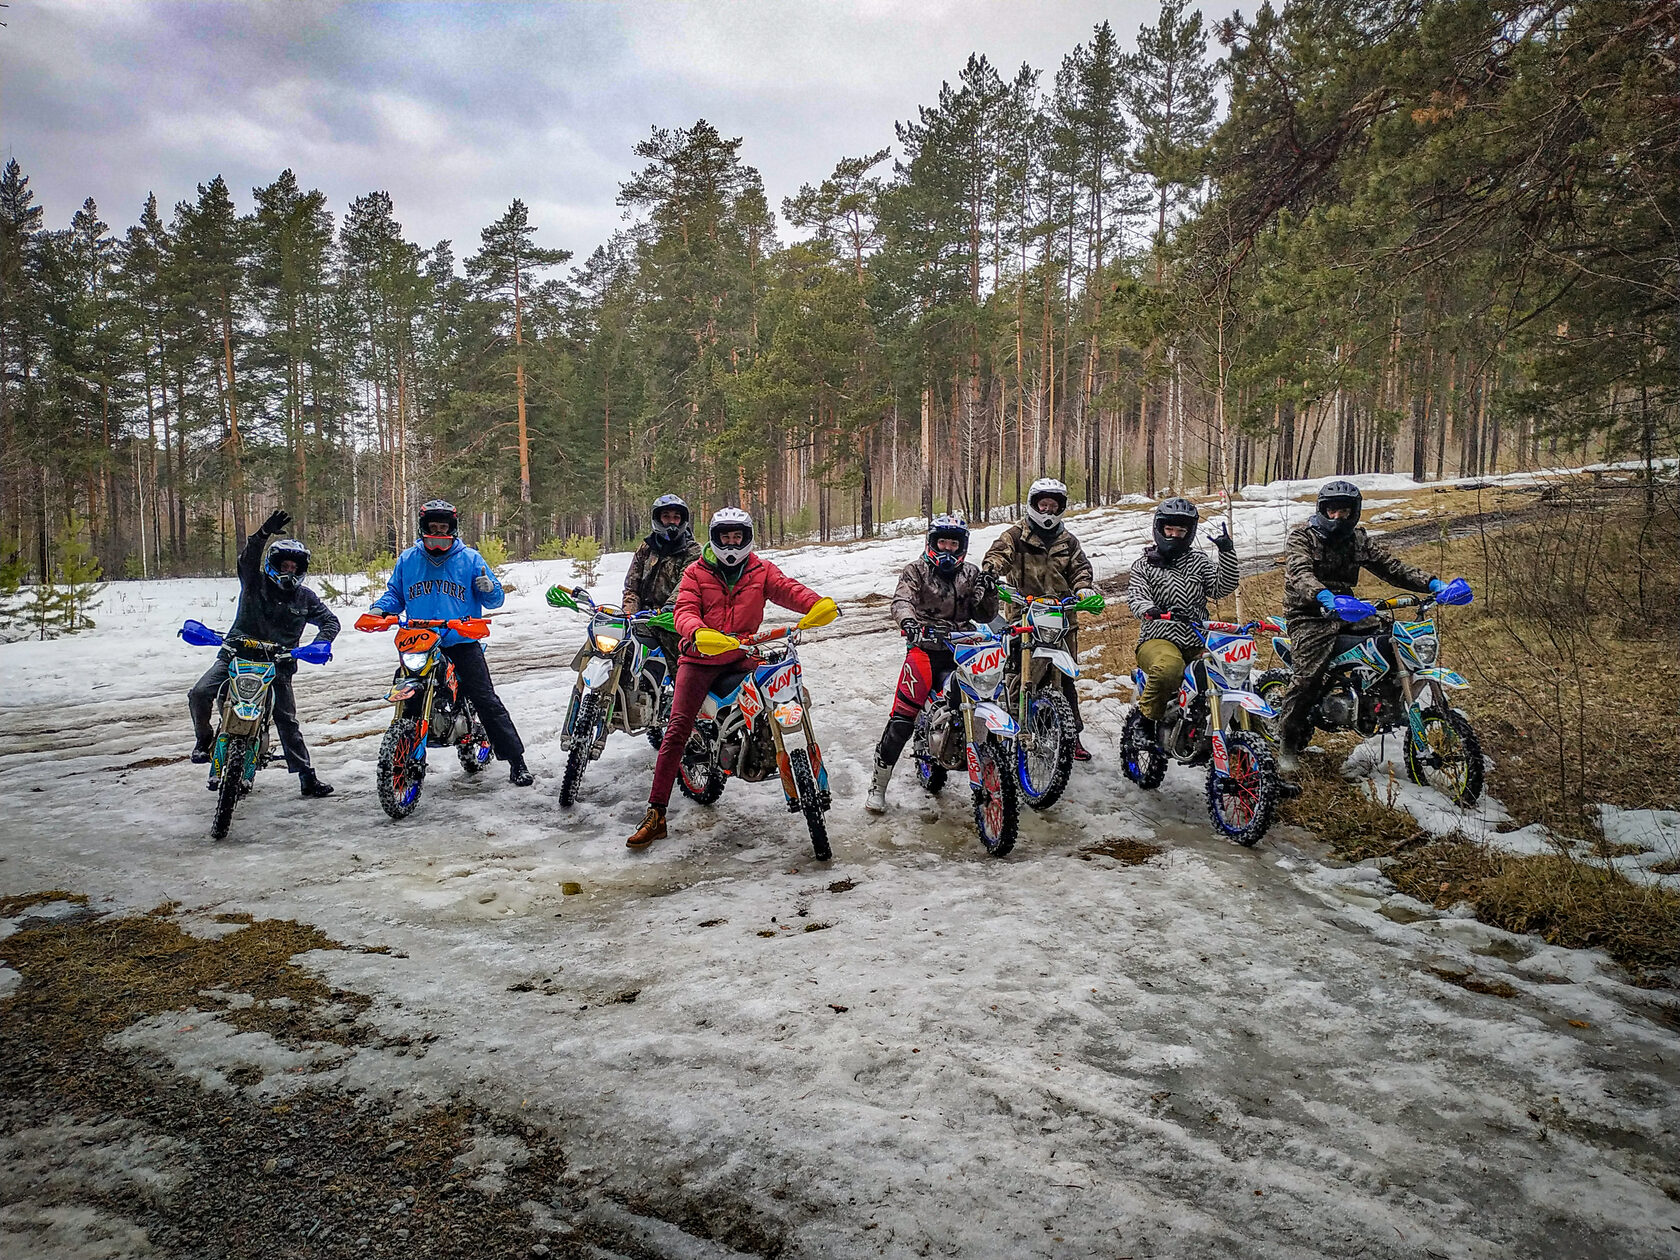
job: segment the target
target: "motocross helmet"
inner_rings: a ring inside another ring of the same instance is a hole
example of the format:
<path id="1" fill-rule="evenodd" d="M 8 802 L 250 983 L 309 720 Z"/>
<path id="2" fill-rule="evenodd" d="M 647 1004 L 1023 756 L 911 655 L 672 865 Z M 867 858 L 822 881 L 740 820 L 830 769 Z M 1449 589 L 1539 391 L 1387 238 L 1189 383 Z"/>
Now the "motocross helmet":
<path id="1" fill-rule="evenodd" d="M 692 536 L 690 511 L 685 501 L 677 494 L 665 494 L 658 497 L 653 503 L 651 511 L 652 531 L 648 539 L 654 549 L 665 555 L 677 554 Z M 667 526 L 661 522 L 660 517 L 667 509 L 674 509 L 680 512 L 682 519 L 677 526 Z"/>
<path id="2" fill-rule="evenodd" d="M 732 573 L 737 572 L 743 567 L 753 550 L 753 528 L 750 514 L 742 509 L 734 507 L 724 507 L 717 510 L 712 516 L 709 528 L 711 549 L 719 567 Z M 726 547 L 718 541 L 723 532 L 741 530 L 745 536 L 739 545 Z"/>
<path id="3" fill-rule="evenodd" d="M 311 553 L 305 545 L 294 539 L 282 539 L 274 542 L 269 548 L 264 566 L 265 577 L 282 594 L 289 596 L 299 588 L 307 571 Z M 291 572 L 282 571 L 281 564 L 290 560 L 294 566 Z"/>
<path id="4" fill-rule="evenodd" d="M 949 574 L 958 571 L 964 563 L 969 543 L 969 530 L 965 522 L 953 515 L 943 514 L 933 518 L 926 536 L 924 559 L 935 571 Z M 944 551 L 936 545 L 943 539 L 955 539 L 959 545 L 956 551 Z"/>
<path id="5" fill-rule="evenodd" d="M 450 551 L 459 535 L 458 515 L 454 506 L 445 500 L 437 499 L 425 502 L 419 511 L 418 522 L 421 543 L 428 552 L 440 555 Z"/>
<path id="6" fill-rule="evenodd" d="M 1197 506 L 1183 497 L 1174 497 L 1164 501 L 1155 508 L 1152 525 L 1152 532 L 1156 553 L 1162 560 L 1173 560 L 1187 553 L 1191 547 L 1196 533 L 1199 516 Z M 1164 533 L 1168 525 L 1186 527 L 1186 533 L 1181 537 L 1169 537 Z"/>
<path id="7" fill-rule="evenodd" d="M 1314 529 L 1326 538 L 1341 540 L 1351 536 L 1360 519 L 1362 504 L 1362 493 L 1358 486 L 1348 480 L 1332 480 L 1318 490 L 1315 515 L 1310 519 Z M 1345 517 L 1333 521 L 1326 515 L 1328 508 L 1345 507 L 1351 509 Z"/>
<path id="8" fill-rule="evenodd" d="M 1029 489 L 1026 504 L 1026 515 L 1031 524 L 1042 533 L 1053 534 L 1060 528 L 1062 516 L 1066 510 L 1068 499 L 1067 487 L 1061 480 L 1045 477 L 1034 481 Z M 1045 496 L 1052 496 L 1059 505 L 1051 512 L 1042 512 L 1037 508 L 1038 501 Z"/>

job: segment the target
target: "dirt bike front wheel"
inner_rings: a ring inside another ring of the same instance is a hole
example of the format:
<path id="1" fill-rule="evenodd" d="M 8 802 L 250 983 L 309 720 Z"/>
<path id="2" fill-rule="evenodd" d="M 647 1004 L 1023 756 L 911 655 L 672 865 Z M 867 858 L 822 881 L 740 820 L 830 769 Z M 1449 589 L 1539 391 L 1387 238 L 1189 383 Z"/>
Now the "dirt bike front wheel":
<path id="1" fill-rule="evenodd" d="M 419 758 L 423 736 L 417 719 L 402 717 L 393 721 L 382 740 L 376 764 L 377 790 L 381 806 L 393 820 L 402 820 L 413 812 L 420 800 L 425 772 L 425 762 Z"/>
<path id="2" fill-rule="evenodd" d="M 225 751 L 211 831 L 212 838 L 218 841 L 227 838 L 235 806 L 242 795 L 247 761 L 250 753 L 249 737 L 233 736 L 225 738 Z"/>
<path id="3" fill-rule="evenodd" d="M 1206 796 L 1210 820 L 1219 833 L 1245 847 L 1252 847 L 1262 838 L 1272 822 L 1279 793 L 1277 771 L 1270 751 L 1262 737 L 1249 732 L 1225 732 L 1227 770 L 1222 774 L 1211 763 L 1207 773 Z"/>
<path id="4" fill-rule="evenodd" d="M 823 810 L 807 749 L 797 748 L 788 753 L 790 768 L 796 790 L 800 811 L 804 816 L 811 837 L 813 853 L 818 861 L 829 861 L 832 856 Z"/>
<path id="5" fill-rule="evenodd" d="M 998 739 L 989 736 L 976 750 L 980 768 L 980 787 L 972 792 L 976 829 L 983 846 L 992 857 L 1005 857 L 1013 848 L 1017 838 L 1018 810 L 1016 778 L 1009 763 L 1012 759 Z"/>
<path id="6" fill-rule="evenodd" d="M 572 731 L 572 740 L 559 792 L 559 805 L 564 808 L 572 806 L 590 759 L 590 751 L 595 741 L 599 700 L 594 694 L 586 694 L 580 702 L 576 710 Z"/>
<path id="7" fill-rule="evenodd" d="M 1414 737 L 1408 736 L 1405 755 L 1408 777 L 1415 783 L 1433 788 L 1457 805 L 1467 808 L 1475 804 L 1484 788 L 1484 767 L 1479 741 L 1468 718 L 1460 710 L 1429 707 L 1422 712 L 1423 743 L 1421 747 Z"/>
<path id="8" fill-rule="evenodd" d="M 1028 694 L 1025 721 L 1022 739 L 1017 741 L 1017 768 L 1020 791 L 1027 806 L 1034 810 L 1044 810 L 1055 804 L 1064 792 L 1070 776 L 1077 734 L 1073 712 L 1065 696 L 1058 691 L 1040 690 Z"/>

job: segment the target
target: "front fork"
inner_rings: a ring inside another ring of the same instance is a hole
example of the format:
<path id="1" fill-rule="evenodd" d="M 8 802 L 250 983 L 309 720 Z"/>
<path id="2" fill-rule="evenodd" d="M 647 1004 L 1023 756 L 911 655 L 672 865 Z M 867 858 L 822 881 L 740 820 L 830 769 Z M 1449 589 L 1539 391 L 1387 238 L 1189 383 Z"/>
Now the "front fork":
<path id="1" fill-rule="evenodd" d="M 430 729 L 435 691 L 435 683 L 432 678 L 422 679 L 422 688 L 419 696 L 410 696 L 394 702 L 395 719 L 401 719 L 411 704 L 417 704 L 418 710 L 419 729 L 413 759 L 423 766 L 426 762 L 429 742 L 428 733 Z"/>
<path id="2" fill-rule="evenodd" d="M 963 718 L 967 767 L 971 789 L 975 792 L 983 791 L 976 735 L 976 715 L 972 704 L 964 703 L 961 710 Z"/>
<path id="3" fill-rule="evenodd" d="M 825 767 L 809 714 L 809 702 L 803 704 L 800 724 L 805 748 L 809 755 L 820 804 L 825 810 L 829 807 L 831 796 Z M 761 714 L 760 720 L 769 721 L 779 774 L 789 812 L 797 812 L 800 807 L 796 785 L 794 781 L 781 724 L 768 714 Z"/>

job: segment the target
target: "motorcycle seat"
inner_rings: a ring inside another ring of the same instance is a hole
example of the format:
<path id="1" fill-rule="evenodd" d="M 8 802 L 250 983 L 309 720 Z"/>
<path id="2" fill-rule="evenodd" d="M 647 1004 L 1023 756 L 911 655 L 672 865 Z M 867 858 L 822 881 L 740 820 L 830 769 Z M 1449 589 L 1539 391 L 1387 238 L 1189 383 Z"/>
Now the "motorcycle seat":
<path id="1" fill-rule="evenodd" d="M 753 671 L 745 669 L 730 669 L 722 672 L 716 676 L 709 689 L 709 693 L 721 701 L 730 696 Z"/>
<path id="2" fill-rule="evenodd" d="M 1391 650 L 1391 634 L 1387 631 L 1380 633 L 1358 634 L 1337 634 L 1335 652 L 1338 655 L 1373 638 L 1378 640 L 1379 649 L 1387 655 Z"/>

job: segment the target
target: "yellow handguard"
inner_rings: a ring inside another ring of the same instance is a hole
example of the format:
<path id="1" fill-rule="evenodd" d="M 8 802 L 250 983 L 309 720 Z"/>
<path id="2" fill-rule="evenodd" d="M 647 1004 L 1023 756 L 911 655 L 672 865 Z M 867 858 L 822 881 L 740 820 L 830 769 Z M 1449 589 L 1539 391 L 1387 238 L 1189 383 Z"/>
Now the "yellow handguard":
<path id="1" fill-rule="evenodd" d="M 694 646 L 700 654 L 710 656 L 722 655 L 739 649 L 741 645 L 737 638 L 708 628 L 700 628 L 694 635 Z"/>
<path id="2" fill-rule="evenodd" d="M 802 630 L 824 626 L 832 622 L 840 616 L 840 609 L 831 597 L 823 597 L 798 621 L 798 628 Z"/>

